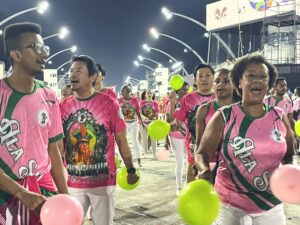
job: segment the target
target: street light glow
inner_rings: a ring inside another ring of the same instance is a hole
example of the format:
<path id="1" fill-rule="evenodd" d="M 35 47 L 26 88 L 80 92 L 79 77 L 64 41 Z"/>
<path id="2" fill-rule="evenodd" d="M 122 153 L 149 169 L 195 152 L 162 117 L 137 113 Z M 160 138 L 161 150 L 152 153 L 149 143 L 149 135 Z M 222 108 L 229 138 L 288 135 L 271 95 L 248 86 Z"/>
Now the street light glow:
<path id="1" fill-rule="evenodd" d="M 138 67 L 139 66 L 139 62 L 136 60 L 132 63 L 134 63 L 134 65 Z"/>
<path id="2" fill-rule="evenodd" d="M 207 32 L 205 32 L 203 36 L 207 38 L 209 37 L 209 33 Z"/>
<path id="3" fill-rule="evenodd" d="M 160 35 L 158 31 L 156 30 L 158 29 L 156 29 L 152 27 L 152 29 L 151 27 L 149 31 L 152 36 L 157 39 L 159 36 Z"/>
<path id="4" fill-rule="evenodd" d="M 3 30 L 0 29 L 0 35 L 4 34 L 3 33 Z"/>
<path id="5" fill-rule="evenodd" d="M 72 46 L 71 50 L 72 52 L 76 52 L 77 50 L 77 46 L 75 45 L 76 46 Z"/>
<path id="6" fill-rule="evenodd" d="M 69 33 L 69 31 L 67 27 L 62 27 L 59 32 L 59 37 L 60 39 L 64 39 Z"/>
<path id="7" fill-rule="evenodd" d="M 50 60 L 49 62 L 48 60 L 48 64 L 52 65 L 50 64 L 54 63 Z"/>
<path id="8" fill-rule="evenodd" d="M 147 44 L 143 44 L 142 46 L 144 50 L 146 50 L 148 53 L 150 50 L 150 48 Z"/>
<path id="9" fill-rule="evenodd" d="M 180 61 L 177 62 L 172 65 L 172 69 L 174 69 L 174 70 L 183 66 L 183 63 Z"/>
<path id="10" fill-rule="evenodd" d="M 138 55 L 138 59 L 141 61 L 143 61 L 144 58 L 142 57 L 144 56 Z"/>
<path id="11" fill-rule="evenodd" d="M 161 11 L 163 15 L 164 15 L 167 20 L 170 20 L 172 17 L 173 16 L 171 11 L 165 7 L 163 7 Z"/>
<path id="12" fill-rule="evenodd" d="M 39 3 L 37 7 L 38 7 L 37 10 L 38 13 L 42 14 L 48 9 L 49 5 L 50 4 L 46 1 L 43 1 Z"/>

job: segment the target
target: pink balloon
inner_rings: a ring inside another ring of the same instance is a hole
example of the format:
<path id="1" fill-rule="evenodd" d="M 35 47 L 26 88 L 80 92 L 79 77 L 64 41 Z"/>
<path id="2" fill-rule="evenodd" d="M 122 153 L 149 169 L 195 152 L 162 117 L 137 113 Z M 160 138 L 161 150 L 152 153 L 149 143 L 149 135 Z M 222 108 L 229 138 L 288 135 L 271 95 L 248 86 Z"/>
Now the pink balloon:
<path id="1" fill-rule="evenodd" d="M 84 217 L 84 212 L 82 207 L 78 200 L 77 200 L 71 196 L 66 194 L 58 194 L 47 199 L 42 208 L 40 213 L 41 221 L 43 225 L 55 225 L 59 224 L 70 225 L 81 225 L 83 221 Z"/>
<path id="2" fill-rule="evenodd" d="M 169 151 L 165 149 L 161 149 L 157 152 L 156 156 L 157 155 L 158 160 L 162 161 L 166 161 L 169 160 Z"/>
<path id="3" fill-rule="evenodd" d="M 274 195 L 283 202 L 285 203 L 296 204 L 300 204 L 300 167 L 299 167 L 295 165 L 283 165 L 283 166 L 275 170 L 270 179 L 270 187 Z"/>

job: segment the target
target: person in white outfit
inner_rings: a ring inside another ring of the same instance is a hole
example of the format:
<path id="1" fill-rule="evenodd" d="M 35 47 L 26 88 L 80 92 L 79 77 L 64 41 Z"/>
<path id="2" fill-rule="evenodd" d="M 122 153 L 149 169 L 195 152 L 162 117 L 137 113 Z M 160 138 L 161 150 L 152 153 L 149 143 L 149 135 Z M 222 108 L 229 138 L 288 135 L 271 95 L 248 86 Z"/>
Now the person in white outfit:
<path id="1" fill-rule="evenodd" d="M 142 126 L 146 126 L 143 123 L 140 113 L 140 107 L 137 99 L 133 97 L 131 97 L 131 87 L 127 85 L 121 88 L 121 93 L 122 97 L 119 99 L 119 103 L 126 123 L 127 130 L 130 136 L 132 142 L 134 153 L 134 155 L 138 162 L 138 164 L 141 168 L 141 148 L 139 144 L 138 137 L 138 119 L 142 125 Z"/>
<path id="2" fill-rule="evenodd" d="M 170 144 L 172 150 L 174 154 L 176 162 L 175 172 L 176 180 L 176 194 L 178 195 L 183 186 L 183 181 L 184 159 L 185 151 L 184 138 L 185 128 L 175 131 L 171 131 L 169 136 Z M 179 106 L 180 99 L 187 93 L 189 86 L 187 82 L 184 82 L 182 88 L 175 92 L 175 91 L 171 92 L 169 96 L 169 102 L 167 106 L 166 111 L 167 122 L 171 123 L 174 119 L 173 114 L 175 111 Z"/>

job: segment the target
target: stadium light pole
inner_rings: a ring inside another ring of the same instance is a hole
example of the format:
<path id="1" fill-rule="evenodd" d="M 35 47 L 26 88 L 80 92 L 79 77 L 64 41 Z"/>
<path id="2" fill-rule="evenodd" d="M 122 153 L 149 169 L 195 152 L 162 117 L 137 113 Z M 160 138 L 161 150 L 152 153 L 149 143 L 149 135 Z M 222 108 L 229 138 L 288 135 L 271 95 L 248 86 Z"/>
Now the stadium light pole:
<path id="1" fill-rule="evenodd" d="M 58 31 L 60 32 L 44 37 L 46 38 L 43 38 L 44 41 L 53 37 L 59 36 L 60 39 L 64 39 L 69 33 L 69 31 L 67 27 L 63 27 Z"/>
<path id="2" fill-rule="evenodd" d="M 156 51 L 165 55 L 170 58 L 170 60 L 174 61 L 175 63 L 180 61 L 178 60 L 174 57 L 168 53 L 160 49 L 151 47 L 146 44 L 144 44 L 143 43 L 142 48 L 148 52 L 150 52 L 152 50 Z M 186 69 L 182 66 L 182 68 L 185 74 L 188 75 L 189 75 L 189 74 Z"/>
<path id="3" fill-rule="evenodd" d="M 170 35 L 165 34 L 158 32 L 158 30 L 152 27 L 152 28 L 149 29 L 150 33 L 153 37 L 157 39 L 158 38 L 160 37 L 158 36 L 163 36 L 173 40 L 176 41 L 181 44 L 192 52 L 202 63 L 206 63 L 200 55 L 190 46 L 186 43 L 181 40 L 178 39 Z"/>
<path id="4" fill-rule="evenodd" d="M 50 58 L 47 58 L 45 62 L 47 62 L 56 56 L 62 53 L 71 50 L 69 51 L 76 52 L 77 50 L 77 46 L 73 46 L 70 48 L 64 49 L 58 52 L 57 52 L 49 57 Z"/>
<path id="5" fill-rule="evenodd" d="M 185 19 L 194 23 L 195 24 L 196 24 L 202 28 L 206 31 L 206 25 L 192 18 L 182 14 L 170 11 L 170 10 L 165 7 L 162 8 L 162 13 L 165 17 L 168 21 L 169 20 L 174 16 L 176 16 Z M 234 59 L 236 59 L 236 57 L 234 53 L 233 53 L 231 49 L 226 43 L 218 34 L 211 32 L 208 33 L 210 34 L 216 38 L 224 47 L 228 54 Z"/>
<path id="6" fill-rule="evenodd" d="M 128 84 L 133 84 L 134 86 L 138 86 L 140 82 L 141 81 L 135 78 L 130 77 L 132 76 L 127 76 L 125 82 L 123 83 Z"/>
<path id="7" fill-rule="evenodd" d="M 142 62 L 143 60 L 147 60 L 154 63 L 159 67 L 162 67 L 163 65 L 157 61 L 150 58 L 145 57 L 140 55 L 138 55 L 138 59 Z"/>
<path id="8" fill-rule="evenodd" d="M 57 71 L 63 67 L 67 64 L 68 64 L 72 61 L 70 60 L 67 61 L 59 66 L 57 69 Z"/>
<path id="9" fill-rule="evenodd" d="M 16 13 L 12 15 L 1 21 L 0 22 L 0 26 L 4 25 L 6 23 L 12 19 L 23 14 L 33 11 L 38 11 L 38 13 L 42 14 L 48 9 L 49 5 L 50 4 L 46 1 L 43 1 L 41 2 L 35 7 L 30 8 Z"/>
<path id="10" fill-rule="evenodd" d="M 144 64 L 139 63 L 138 61 L 135 61 L 133 62 L 135 66 L 139 67 L 140 66 L 144 67 L 152 71 L 152 72 L 156 72 L 154 71 L 156 70 L 151 67 Z"/>

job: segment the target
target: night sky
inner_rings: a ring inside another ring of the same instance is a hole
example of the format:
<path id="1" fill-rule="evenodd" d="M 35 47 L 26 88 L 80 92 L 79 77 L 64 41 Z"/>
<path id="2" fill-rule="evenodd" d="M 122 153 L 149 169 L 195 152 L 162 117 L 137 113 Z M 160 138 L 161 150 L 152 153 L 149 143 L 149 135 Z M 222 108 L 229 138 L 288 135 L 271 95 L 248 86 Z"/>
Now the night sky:
<path id="1" fill-rule="evenodd" d="M 198 26 L 190 22 L 178 17 L 174 17 L 169 21 L 165 19 L 161 12 L 161 8 L 164 6 L 175 12 L 183 14 L 193 18 L 205 24 L 205 13 L 206 9 L 205 5 L 212 2 L 217 2 L 214 0 L 51 0 L 50 7 L 44 15 L 41 15 L 36 12 L 30 12 L 15 18 L 3 26 L 16 22 L 22 22 L 27 21 L 39 23 L 43 28 L 43 37 L 57 33 L 61 26 L 67 26 L 70 31 L 70 35 L 63 40 L 55 37 L 45 41 L 45 44 L 49 45 L 51 49 L 51 54 L 75 45 L 79 46 L 76 54 L 84 54 L 89 55 L 105 67 L 107 74 L 105 82 L 105 86 L 116 85 L 122 85 L 124 74 L 129 74 L 138 79 L 145 79 L 145 68 L 141 67 L 137 68 L 132 64 L 139 54 L 157 61 L 167 66 L 170 65 L 167 57 L 154 51 L 147 53 L 141 47 L 143 43 L 147 43 L 151 47 L 157 48 L 169 53 L 176 58 L 183 61 L 188 72 L 191 73 L 199 61 L 191 52 L 185 53 L 183 51 L 184 47 L 175 41 L 162 37 L 158 39 L 154 39 L 149 35 L 149 27 L 155 27 L 162 33 L 170 35 L 182 40 L 188 44 L 194 49 L 206 60 L 207 50 L 207 38 L 203 37 L 205 31 Z M 15 13 L 35 6 L 38 1 L 30 0 L 0 0 L 1 5 L 0 12 L 0 21 Z M 56 68 L 70 59 L 72 53 L 68 51 L 53 58 L 53 64 L 45 66 L 47 68 Z M 0 60 L 8 64 L 8 61 L 3 52 L 3 44 L 1 44 L 0 51 Z M 148 61 L 142 62 L 152 67 L 156 65 Z M 65 69 L 69 69 L 66 65 Z"/>

